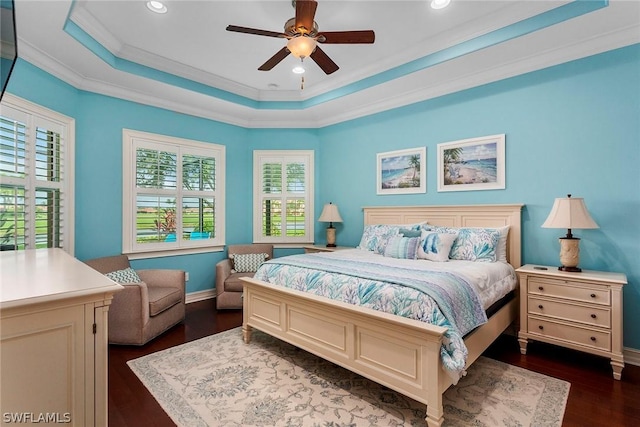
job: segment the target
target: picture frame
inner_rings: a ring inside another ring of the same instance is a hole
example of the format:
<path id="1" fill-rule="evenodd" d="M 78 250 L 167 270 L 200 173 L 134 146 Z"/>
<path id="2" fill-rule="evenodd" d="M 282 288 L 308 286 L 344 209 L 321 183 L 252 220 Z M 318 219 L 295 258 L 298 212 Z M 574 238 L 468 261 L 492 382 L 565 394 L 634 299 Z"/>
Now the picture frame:
<path id="1" fill-rule="evenodd" d="M 505 176 L 505 134 L 493 135 L 443 143 L 437 145 L 437 192 L 506 189 Z"/>
<path id="2" fill-rule="evenodd" d="M 377 178 L 376 182 L 378 195 L 426 193 L 426 147 L 419 147 L 417 148 L 408 149 L 386 152 L 377 154 Z"/>

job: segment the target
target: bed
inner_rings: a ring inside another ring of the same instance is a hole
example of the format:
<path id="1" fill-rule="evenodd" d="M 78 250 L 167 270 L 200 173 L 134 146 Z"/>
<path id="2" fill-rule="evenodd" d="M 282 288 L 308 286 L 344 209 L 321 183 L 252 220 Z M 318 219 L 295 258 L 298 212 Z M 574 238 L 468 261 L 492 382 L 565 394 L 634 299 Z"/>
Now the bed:
<path id="1" fill-rule="evenodd" d="M 250 341 L 252 328 L 260 330 L 397 391 L 426 405 L 426 421 L 429 426 L 441 426 L 444 421 L 442 395 L 455 381 L 443 365 L 441 350 L 447 328 L 319 296 L 252 278 L 244 278 L 243 335 L 245 343 Z M 365 226 L 373 224 L 414 224 L 426 222 L 431 225 L 450 227 L 497 227 L 509 226 L 506 249 L 506 260 L 516 269 L 521 263 L 521 204 L 505 205 L 382 207 L 367 207 L 363 209 Z M 487 322 L 464 336 L 464 343 L 467 350 L 466 367 L 472 364 L 480 355 L 517 317 L 518 302 L 516 298 L 506 303 L 489 318 Z"/>

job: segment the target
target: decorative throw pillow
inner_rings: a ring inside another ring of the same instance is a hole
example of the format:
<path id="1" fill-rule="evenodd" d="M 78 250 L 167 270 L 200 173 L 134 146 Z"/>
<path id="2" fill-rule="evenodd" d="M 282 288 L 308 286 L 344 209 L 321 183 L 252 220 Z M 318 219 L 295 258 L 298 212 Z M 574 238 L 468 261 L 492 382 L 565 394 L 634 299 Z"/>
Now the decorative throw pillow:
<path id="1" fill-rule="evenodd" d="M 417 252 L 421 239 L 418 237 L 409 237 L 395 236 L 390 238 L 387 244 L 383 255 L 386 257 L 405 259 L 417 259 Z"/>
<path id="2" fill-rule="evenodd" d="M 125 269 L 112 272 L 106 274 L 107 277 L 116 282 L 121 284 L 126 283 L 139 283 L 142 281 L 138 275 L 131 267 Z"/>
<path id="3" fill-rule="evenodd" d="M 386 245 L 391 237 L 398 235 L 401 226 L 395 225 L 366 225 L 358 248 L 374 252 L 380 254 L 384 254 Z"/>
<path id="4" fill-rule="evenodd" d="M 265 253 L 251 253 L 249 254 L 230 254 L 229 257 L 233 263 L 233 269 L 237 272 L 256 272 L 262 263 L 267 259 L 269 255 Z"/>
<path id="5" fill-rule="evenodd" d="M 457 238 L 454 242 L 450 252 L 450 259 L 489 262 L 496 262 L 496 252 L 500 236 L 500 232 L 496 229 L 472 228 L 461 228 Z"/>
<path id="6" fill-rule="evenodd" d="M 422 232 L 421 229 L 417 228 L 410 229 L 406 228 L 401 228 L 398 233 L 405 237 L 421 237 Z"/>
<path id="7" fill-rule="evenodd" d="M 431 261 L 442 262 L 448 261 L 451 248 L 454 242 L 457 237 L 457 233 L 439 233 L 431 231 L 423 231 L 422 233 L 420 245 L 418 249 L 418 258 L 422 259 L 426 259 Z"/>

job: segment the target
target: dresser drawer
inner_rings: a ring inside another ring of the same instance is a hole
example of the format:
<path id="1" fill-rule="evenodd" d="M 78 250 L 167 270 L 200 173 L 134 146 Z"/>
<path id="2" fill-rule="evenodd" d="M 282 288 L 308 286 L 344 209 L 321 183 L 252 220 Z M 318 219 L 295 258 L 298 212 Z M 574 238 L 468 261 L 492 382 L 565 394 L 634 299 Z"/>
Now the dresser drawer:
<path id="1" fill-rule="evenodd" d="M 528 281 L 527 289 L 529 294 L 563 298 L 569 299 L 577 301 L 581 301 L 610 306 L 610 292 L 608 288 L 603 288 L 602 286 L 590 285 L 584 283 L 551 279 L 544 278 L 530 277 Z"/>
<path id="2" fill-rule="evenodd" d="M 611 320 L 610 309 L 592 305 L 590 306 L 585 306 L 558 301 L 554 301 L 533 296 L 529 296 L 528 301 L 528 313 L 557 318 L 607 328 L 611 328 Z"/>
<path id="3" fill-rule="evenodd" d="M 554 338 L 568 342 L 604 351 L 611 351 L 611 334 L 607 331 L 597 331 L 549 321 L 530 316 L 528 318 L 528 331 L 531 337 L 535 339 L 535 335 L 548 338 Z"/>

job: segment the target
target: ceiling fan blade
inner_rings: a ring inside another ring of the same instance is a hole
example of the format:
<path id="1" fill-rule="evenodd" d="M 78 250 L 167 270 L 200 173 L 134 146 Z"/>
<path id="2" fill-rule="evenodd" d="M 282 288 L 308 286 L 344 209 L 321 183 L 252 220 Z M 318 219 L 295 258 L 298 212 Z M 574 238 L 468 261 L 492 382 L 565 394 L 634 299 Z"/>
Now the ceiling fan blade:
<path id="1" fill-rule="evenodd" d="M 332 60 L 331 60 L 323 50 L 322 51 L 318 45 L 315 49 L 310 56 L 317 64 L 327 75 L 331 74 L 339 69 L 338 65 Z"/>
<path id="2" fill-rule="evenodd" d="M 257 70 L 264 71 L 268 71 L 270 70 L 288 56 L 290 52 L 286 46 L 285 46 L 262 65 Z"/>
<path id="3" fill-rule="evenodd" d="M 300 33 L 307 34 L 313 30 L 314 19 L 317 7 L 317 2 L 314 0 L 295 0 L 296 10 L 295 23 L 296 29 L 300 30 Z"/>
<path id="4" fill-rule="evenodd" d="M 318 42 L 332 44 L 357 44 L 374 43 L 375 39 L 375 34 L 373 30 L 358 30 L 356 31 L 339 31 L 323 32 L 318 35 Z"/>
<path id="5" fill-rule="evenodd" d="M 228 25 L 226 28 L 227 31 L 243 33 L 250 34 L 265 36 L 273 37 L 286 38 L 286 34 L 272 31 L 251 28 L 232 25 Z"/>

